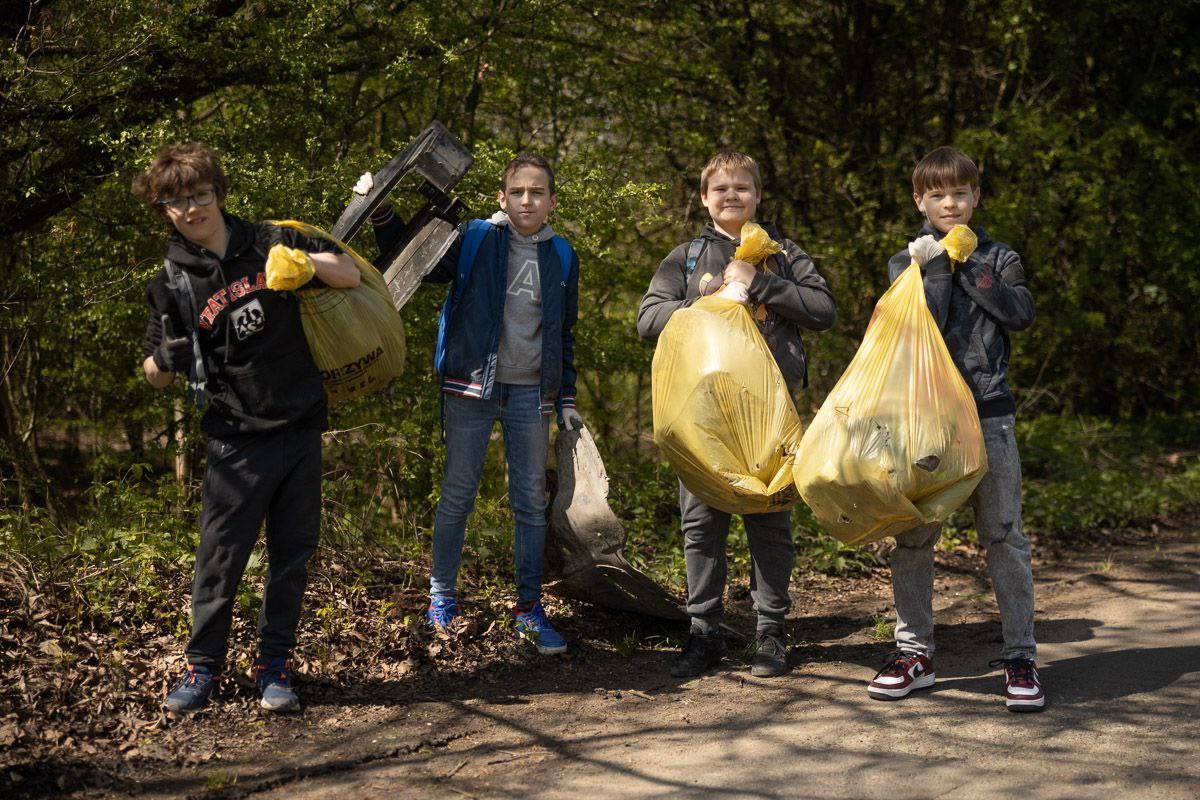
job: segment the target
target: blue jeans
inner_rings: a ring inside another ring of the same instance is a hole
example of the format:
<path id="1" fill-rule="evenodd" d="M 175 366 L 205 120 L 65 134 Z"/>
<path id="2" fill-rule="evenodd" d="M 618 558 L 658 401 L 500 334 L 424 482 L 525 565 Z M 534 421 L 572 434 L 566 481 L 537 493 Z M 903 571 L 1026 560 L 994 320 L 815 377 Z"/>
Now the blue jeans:
<path id="1" fill-rule="evenodd" d="M 515 517 L 515 564 L 518 603 L 527 604 L 540 600 L 546 527 L 545 471 L 548 451 L 549 417 L 540 413 L 540 387 L 497 383 L 489 399 L 476 399 L 445 395 L 446 465 L 434 526 L 431 594 L 456 594 L 457 575 L 460 567 L 467 518 L 473 510 L 491 433 L 495 420 L 500 419 L 506 450 L 510 501 Z"/>

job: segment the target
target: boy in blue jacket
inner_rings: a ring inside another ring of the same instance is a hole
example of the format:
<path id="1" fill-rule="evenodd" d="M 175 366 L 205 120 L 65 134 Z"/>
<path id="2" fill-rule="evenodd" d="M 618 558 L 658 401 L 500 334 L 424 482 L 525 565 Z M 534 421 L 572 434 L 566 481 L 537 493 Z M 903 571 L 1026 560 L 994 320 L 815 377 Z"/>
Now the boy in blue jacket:
<path id="1" fill-rule="evenodd" d="M 540 601 L 546 528 L 545 474 L 551 414 L 557 409 L 562 425 L 573 430 L 583 425 L 575 406 L 574 329 L 578 308 L 578 260 L 569 244 L 546 223 L 557 202 L 553 169 L 543 157 L 523 153 L 510 161 L 503 171 L 498 199 L 501 210 L 490 219 L 468 222 L 447 254 L 424 280 L 452 284 L 442 315 L 435 358 L 444 397 L 445 471 L 434 526 L 431 595 L 426 617 L 432 626 L 444 630 L 458 615 L 457 584 L 467 518 L 472 512 L 493 426 L 499 419 L 505 440 L 510 501 L 515 515 L 516 630 L 545 654 L 565 652 L 567 644 L 547 618 Z M 388 252 L 403 227 L 385 204 L 373 220 L 381 252 Z M 365 175 L 356 190 L 369 190 L 370 180 Z"/>
<path id="2" fill-rule="evenodd" d="M 980 176 L 977 167 L 964 153 L 949 147 L 938 147 L 919 161 L 912 175 L 914 202 L 927 219 L 914 241 L 889 260 L 889 277 L 894 282 L 914 259 L 922 269 L 928 307 L 942 333 L 951 356 L 975 397 L 983 432 L 989 469 L 970 499 L 996 594 L 1004 640 L 1003 656 L 990 664 L 1004 666 L 1006 706 L 1011 711 L 1038 711 L 1045 703 L 1036 663 L 1031 545 L 1021 525 L 1021 471 L 1014 430 L 1016 405 L 1006 379 L 1010 353 L 1009 332 L 1023 330 L 1033 323 L 1035 310 L 1019 255 L 1007 245 L 992 240 L 982 228 L 972 227 L 978 238 L 977 250 L 962 265 L 952 265 L 939 240 L 956 224 L 969 225 L 980 198 Z M 935 683 L 932 600 L 934 547 L 940 536 L 940 522 L 918 527 L 899 536 L 891 558 L 893 590 L 897 617 L 895 632 L 897 648 L 869 684 L 868 695 L 878 700 L 896 700 Z"/>

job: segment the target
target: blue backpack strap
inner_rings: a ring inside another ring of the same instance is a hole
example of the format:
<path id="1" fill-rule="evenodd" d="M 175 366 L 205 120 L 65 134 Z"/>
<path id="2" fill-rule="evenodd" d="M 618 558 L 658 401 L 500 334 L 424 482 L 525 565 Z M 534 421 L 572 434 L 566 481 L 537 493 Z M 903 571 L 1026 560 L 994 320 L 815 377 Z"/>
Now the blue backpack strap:
<path id="1" fill-rule="evenodd" d="M 493 226 L 489 221 L 481 219 L 469 221 L 465 230 L 457 264 L 455 278 L 439 316 L 437 340 L 434 359 L 437 372 L 442 375 L 445 356 L 445 338 L 450 314 L 462 297 L 483 240 Z"/>
<path id="2" fill-rule="evenodd" d="M 574 254 L 573 249 L 567 240 L 561 236 L 556 234 L 551 241 L 552 245 L 560 263 L 562 279 L 564 286 L 568 283 L 571 266 Z"/>
<path id="3" fill-rule="evenodd" d="M 705 247 L 706 243 L 706 239 L 698 237 L 692 240 L 689 245 L 687 252 L 685 266 L 685 277 L 690 278 Z"/>
<path id="4" fill-rule="evenodd" d="M 486 235 L 493 226 L 489 221 L 481 219 L 476 219 L 469 222 L 465 231 L 457 266 L 457 274 L 455 278 L 453 295 L 455 304 L 460 300 L 473 267 L 480 247 Z"/>

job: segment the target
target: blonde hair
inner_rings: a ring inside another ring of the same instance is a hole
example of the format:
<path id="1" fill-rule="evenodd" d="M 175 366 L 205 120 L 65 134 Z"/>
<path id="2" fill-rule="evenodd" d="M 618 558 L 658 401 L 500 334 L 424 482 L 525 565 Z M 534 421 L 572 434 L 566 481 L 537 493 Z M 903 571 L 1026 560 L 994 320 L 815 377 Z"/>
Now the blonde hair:
<path id="1" fill-rule="evenodd" d="M 715 172 L 723 170 L 731 173 L 735 170 L 744 170 L 750 174 L 756 191 L 761 195 L 762 185 L 759 167 L 752 157 L 736 150 L 722 150 L 713 155 L 702 169 L 700 177 L 700 187 L 702 195 L 707 193 L 710 178 Z"/>
<path id="2" fill-rule="evenodd" d="M 912 174 L 913 191 L 920 196 L 932 189 L 944 189 L 967 184 L 974 189 L 980 187 L 980 173 L 975 163 L 962 152 L 952 147 L 943 146 L 935 149 L 923 157 L 916 166 Z"/>
<path id="3" fill-rule="evenodd" d="M 228 183 L 220 163 L 220 158 L 215 150 L 199 142 L 191 141 L 167 145 L 159 150 L 150 166 L 133 180 L 132 192 L 155 214 L 166 219 L 166 213 L 159 201 L 177 197 L 187 189 L 193 189 L 210 183 L 219 201 L 225 200 Z"/>

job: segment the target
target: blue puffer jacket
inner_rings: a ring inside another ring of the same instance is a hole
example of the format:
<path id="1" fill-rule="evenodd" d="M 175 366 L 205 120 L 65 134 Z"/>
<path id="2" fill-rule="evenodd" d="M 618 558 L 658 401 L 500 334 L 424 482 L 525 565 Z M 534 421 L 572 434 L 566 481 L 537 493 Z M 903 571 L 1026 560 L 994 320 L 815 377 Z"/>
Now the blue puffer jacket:
<path id="1" fill-rule="evenodd" d="M 447 316 L 443 350 L 435 354 L 435 363 L 441 363 L 441 388 L 444 393 L 476 398 L 490 398 L 494 388 L 505 302 L 509 232 L 508 225 L 489 225 L 468 275 L 460 297 Z M 541 410 L 544 415 L 576 404 L 576 371 L 574 365 L 574 327 L 578 313 L 578 259 L 573 250 L 568 271 L 564 271 L 552 242 L 548 239 L 538 243 L 539 274 L 542 290 L 542 325 Z M 458 264 L 468 223 L 463 223 L 453 246 L 423 281 L 434 283 L 451 283 L 450 296 L 454 297 L 459 277 Z M 380 252 L 387 253 L 403 229 L 403 223 L 395 217 L 375 229 Z"/>

